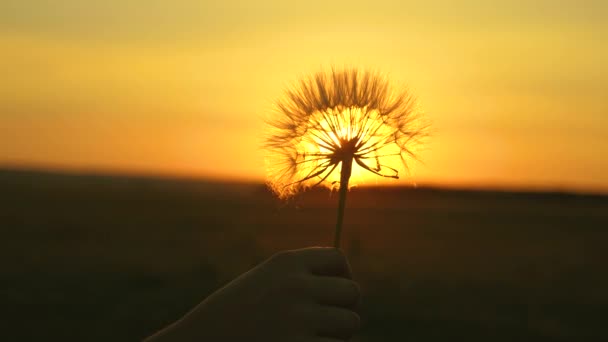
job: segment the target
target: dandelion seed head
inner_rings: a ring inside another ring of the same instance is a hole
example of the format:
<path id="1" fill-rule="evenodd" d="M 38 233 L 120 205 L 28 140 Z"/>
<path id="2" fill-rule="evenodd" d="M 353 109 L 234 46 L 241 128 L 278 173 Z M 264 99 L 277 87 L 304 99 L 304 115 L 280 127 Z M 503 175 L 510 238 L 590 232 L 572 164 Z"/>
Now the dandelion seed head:
<path id="1" fill-rule="evenodd" d="M 268 172 L 268 184 L 279 197 L 285 198 L 307 188 L 318 185 L 333 187 L 339 182 L 341 165 L 348 159 L 352 161 L 354 178 L 364 173 L 390 178 L 399 178 L 399 172 L 407 167 L 407 160 L 415 157 L 414 148 L 424 135 L 424 128 L 416 111 L 414 99 L 407 90 L 395 90 L 386 78 L 376 73 L 355 69 L 333 70 L 322 71 L 301 80 L 286 91 L 284 96 L 276 102 L 276 113 L 267 121 L 269 130 L 264 146 L 267 152 L 266 161 Z"/>

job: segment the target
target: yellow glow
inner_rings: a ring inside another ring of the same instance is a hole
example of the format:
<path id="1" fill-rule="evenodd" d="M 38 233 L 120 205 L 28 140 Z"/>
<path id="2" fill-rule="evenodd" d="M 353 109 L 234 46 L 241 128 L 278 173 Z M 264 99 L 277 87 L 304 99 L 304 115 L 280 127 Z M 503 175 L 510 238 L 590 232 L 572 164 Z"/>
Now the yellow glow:
<path id="1" fill-rule="evenodd" d="M 272 103 L 292 80 L 331 65 L 359 67 L 386 72 L 395 83 L 408 85 L 431 124 L 430 138 L 418 154 L 423 162 L 408 163 L 408 172 L 400 172 L 400 181 L 378 177 L 354 165 L 353 180 L 360 184 L 396 184 L 429 183 L 441 185 L 561 188 L 577 190 L 608 191 L 608 100 L 608 43 L 608 1 L 554 3 L 550 1 L 531 2 L 447 1 L 327 1 L 291 2 L 268 0 L 254 2 L 188 0 L 151 4 L 142 0 L 97 2 L 74 0 L 53 2 L 9 1 L 0 6 L 0 167 L 16 165 L 73 169 L 121 171 L 265 181 L 263 117 L 272 111 Z"/>
<path id="2" fill-rule="evenodd" d="M 377 183 L 378 178 L 384 178 L 379 174 L 383 174 L 392 179 L 396 171 L 400 173 L 405 170 L 403 162 L 406 157 L 394 140 L 395 129 L 385 122 L 377 110 L 368 110 L 364 108 L 338 108 L 313 113 L 310 117 L 310 128 L 302 137 L 298 148 L 304 155 L 303 160 L 298 161 L 302 167 L 298 169 L 299 174 L 298 178 L 302 179 L 313 172 L 320 163 L 328 159 L 319 155 L 329 155 L 346 141 L 356 139 L 361 146 L 357 155 L 362 162 L 377 173 L 367 170 L 354 160 L 349 186 Z M 341 163 L 329 174 L 322 174 L 312 179 L 310 183 L 315 183 L 327 176 L 325 185 L 332 187 L 339 184 Z"/>

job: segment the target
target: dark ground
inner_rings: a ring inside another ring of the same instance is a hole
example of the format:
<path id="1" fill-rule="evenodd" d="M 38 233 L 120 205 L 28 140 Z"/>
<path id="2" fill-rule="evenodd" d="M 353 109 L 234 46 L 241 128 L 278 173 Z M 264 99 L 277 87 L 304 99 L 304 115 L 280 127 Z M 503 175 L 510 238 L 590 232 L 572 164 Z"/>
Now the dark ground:
<path id="1" fill-rule="evenodd" d="M 173 321 L 221 285 L 279 250 L 331 243 L 337 196 L 325 190 L 308 192 L 287 204 L 278 202 L 262 185 L 209 183 L 211 182 L 68 175 L 0 170 L 0 341 L 136 341 Z M 608 341 L 608 197 L 559 194 L 456 191 L 405 188 L 359 189 L 350 191 L 345 220 L 344 245 L 363 292 L 362 331 L 357 341 L 582 341 Z"/>

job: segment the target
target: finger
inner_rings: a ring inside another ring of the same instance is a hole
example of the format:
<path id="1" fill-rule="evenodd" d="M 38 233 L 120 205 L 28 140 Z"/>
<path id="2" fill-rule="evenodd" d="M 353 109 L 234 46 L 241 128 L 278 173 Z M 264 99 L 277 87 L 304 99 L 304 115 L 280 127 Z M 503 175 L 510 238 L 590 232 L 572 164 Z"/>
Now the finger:
<path id="1" fill-rule="evenodd" d="M 353 307 L 358 303 L 360 296 L 360 289 L 357 283 L 349 279 L 337 277 L 313 276 L 309 285 L 311 294 L 318 303 L 324 305 L 347 307 Z"/>
<path id="2" fill-rule="evenodd" d="M 321 306 L 319 309 L 316 331 L 318 336 L 345 339 L 349 338 L 359 330 L 360 324 L 360 317 L 354 312 L 346 309 L 328 306 Z"/>
<path id="3" fill-rule="evenodd" d="M 307 269 L 314 274 L 328 276 L 336 276 L 350 278 L 352 278 L 350 266 L 344 254 L 339 249 L 326 247 L 316 247 L 314 248 L 310 248 L 298 250 L 293 252 L 299 253 Z"/>

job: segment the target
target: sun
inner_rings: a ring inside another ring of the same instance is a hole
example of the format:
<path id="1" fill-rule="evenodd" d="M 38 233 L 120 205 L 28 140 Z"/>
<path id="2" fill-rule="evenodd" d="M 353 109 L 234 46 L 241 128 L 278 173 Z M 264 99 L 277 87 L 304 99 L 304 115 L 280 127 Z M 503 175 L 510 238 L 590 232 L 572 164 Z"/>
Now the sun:
<path id="1" fill-rule="evenodd" d="M 386 143 L 396 134 L 395 129 L 386 124 L 377 110 L 369 110 L 365 108 L 352 107 L 332 109 L 310 115 L 310 124 L 307 130 L 303 135 L 296 149 L 302 151 L 297 155 L 298 173 L 297 178 L 304 180 L 312 180 L 332 187 L 340 183 L 340 169 L 349 162 L 344 159 L 349 157 L 353 160 L 349 185 L 354 186 L 376 182 L 378 175 L 388 178 L 398 179 L 400 171 L 404 171 L 400 148 L 395 144 Z"/>
<path id="2" fill-rule="evenodd" d="M 371 181 L 374 177 L 397 179 L 406 167 L 407 158 L 414 157 L 413 148 L 423 134 L 415 108 L 415 101 L 408 91 L 392 86 L 384 76 L 370 72 L 362 72 L 356 69 L 332 70 L 328 72 L 320 72 L 302 80 L 294 87 L 290 88 L 276 104 L 276 115 L 268 120 L 269 133 L 265 145 L 267 153 L 268 184 L 279 197 L 286 198 L 304 189 L 318 185 L 342 188 Z"/>

